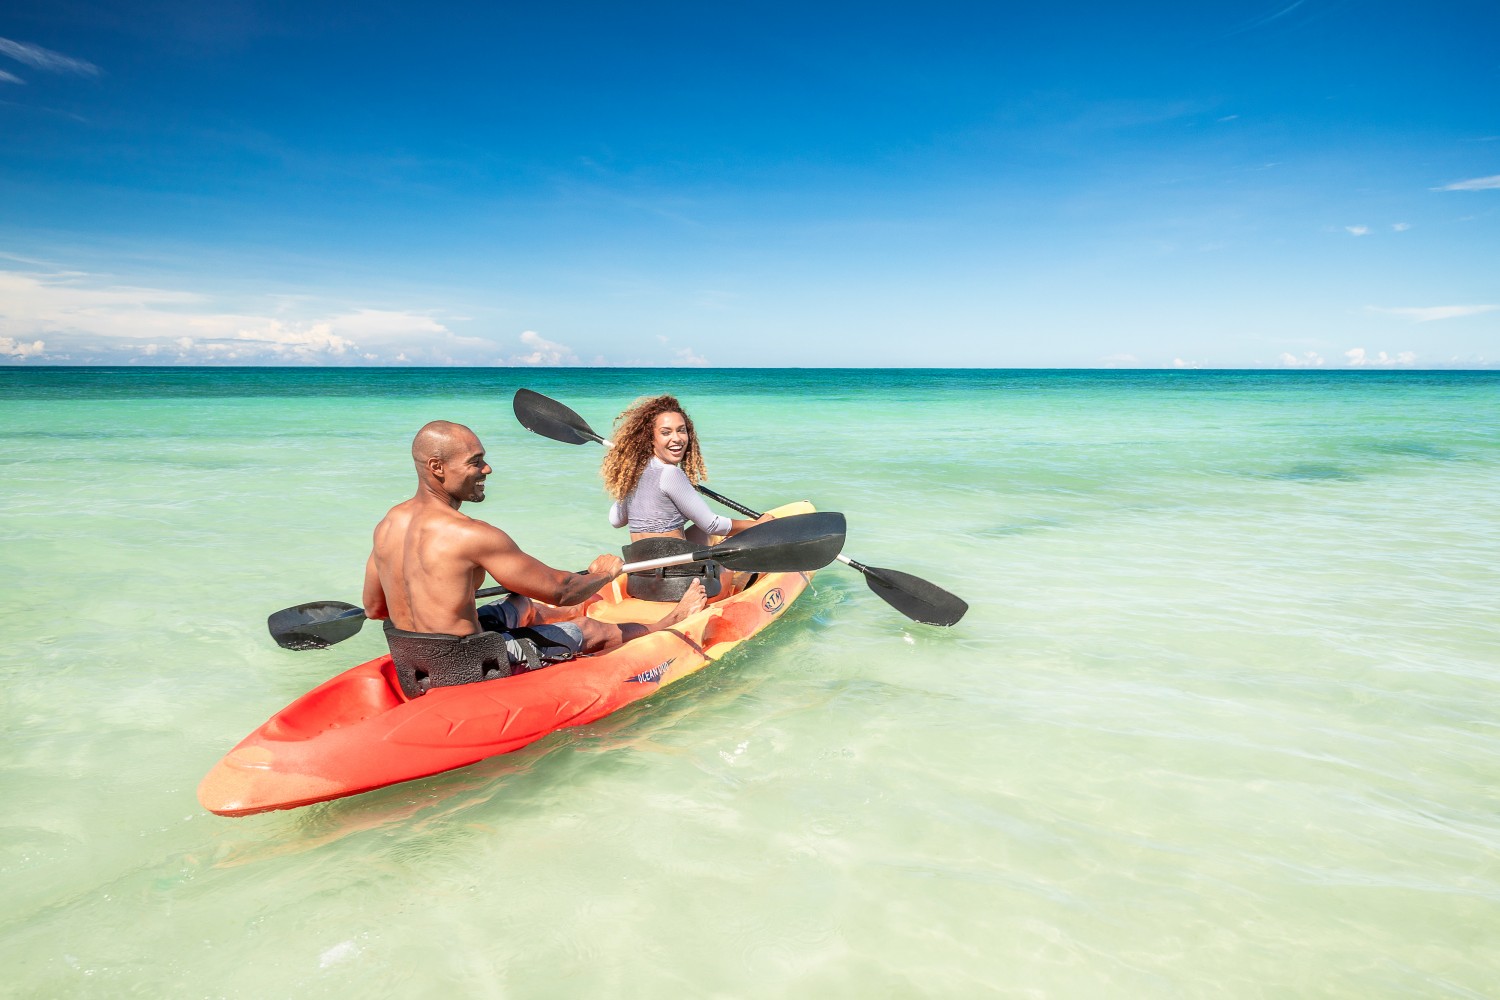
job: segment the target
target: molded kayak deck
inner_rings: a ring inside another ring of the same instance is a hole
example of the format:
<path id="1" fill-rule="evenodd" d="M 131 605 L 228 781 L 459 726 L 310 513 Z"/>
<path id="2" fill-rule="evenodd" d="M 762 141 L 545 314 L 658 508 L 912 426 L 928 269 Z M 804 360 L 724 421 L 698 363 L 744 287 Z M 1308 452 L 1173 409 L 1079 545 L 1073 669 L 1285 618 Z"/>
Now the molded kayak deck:
<path id="1" fill-rule="evenodd" d="M 736 571 L 720 595 L 702 610 L 673 627 L 637 639 L 606 653 L 582 657 L 509 678 L 435 689 L 413 700 L 403 695 L 389 654 L 345 671 L 292 702 L 238 744 L 205 777 L 197 790 L 200 803 L 215 814 L 237 816 L 312 804 L 450 770 L 522 748 L 561 728 L 588 724 L 715 661 L 773 621 L 805 590 L 813 574 L 803 572 L 756 574 Z M 606 622 L 648 622 L 660 619 L 670 606 L 626 597 L 623 576 L 610 583 L 586 613 Z M 775 509 L 776 517 L 811 512 L 812 504 L 803 501 Z"/>

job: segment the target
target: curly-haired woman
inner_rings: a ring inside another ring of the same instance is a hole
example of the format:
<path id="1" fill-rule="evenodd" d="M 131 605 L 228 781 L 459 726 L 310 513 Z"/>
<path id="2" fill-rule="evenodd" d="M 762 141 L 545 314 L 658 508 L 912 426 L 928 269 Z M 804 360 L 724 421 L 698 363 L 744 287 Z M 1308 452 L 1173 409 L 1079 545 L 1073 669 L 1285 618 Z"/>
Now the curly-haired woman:
<path id="1" fill-rule="evenodd" d="M 607 490 L 615 500 L 609 513 L 612 527 L 629 526 L 632 546 L 626 548 L 627 560 L 674 554 L 673 548 L 690 551 L 692 547 L 650 542 L 643 546 L 635 544 L 651 539 L 684 539 L 699 546 L 708 542 L 710 536 L 730 536 L 758 522 L 713 514 L 693 486 L 707 476 L 691 419 L 674 396 L 661 395 L 638 400 L 615 420 L 612 448 L 606 453 L 601 470 Z M 666 600 L 676 589 L 668 586 L 652 591 L 632 576 L 632 593 L 651 594 L 653 599 Z M 704 582 L 711 595 L 717 592 L 716 571 L 709 571 Z M 678 575 L 669 571 L 664 575 L 669 580 Z"/>
<path id="2" fill-rule="evenodd" d="M 616 419 L 612 447 L 605 455 L 602 471 L 606 488 L 615 501 L 609 513 L 613 527 L 629 525 L 632 542 L 649 537 L 685 538 L 703 545 L 713 535 L 728 536 L 757 523 L 752 520 L 733 519 L 712 513 L 693 486 L 707 477 L 693 423 L 675 397 L 663 395 L 639 399 Z"/>

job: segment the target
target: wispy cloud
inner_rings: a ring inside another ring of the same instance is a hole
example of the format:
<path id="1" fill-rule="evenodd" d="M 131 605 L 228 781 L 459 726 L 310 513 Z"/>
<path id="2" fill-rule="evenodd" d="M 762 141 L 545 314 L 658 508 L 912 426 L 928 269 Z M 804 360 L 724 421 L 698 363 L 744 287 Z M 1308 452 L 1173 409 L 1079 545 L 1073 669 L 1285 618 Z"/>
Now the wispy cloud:
<path id="1" fill-rule="evenodd" d="M 629 366 L 707 366 L 710 362 L 691 348 L 671 345 L 667 337 L 658 338 L 664 348 L 650 359 L 621 361 L 551 340 L 529 329 L 507 344 L 498 337 L 469 336 L 452 328 L 456 324 L 481 322 L 427 310 L 336 305 L 308 296 L 265 294 L 248 301 L 226 302 L 217 294 L 132 284 L 0 252 L 12 266 L 0 269 L 0 365 L 28 364 L 304 365 Z"/>
<path id="2" fill-rule="evenodd" d="M 1411 229 L 1411 224 L 1403 222 L 1393 223 L 1391 229 L 1396 232 L 1404 232 Z"/>
<path id="3" fill-rule="evenodd" d="M 1266 23 L 1276 20 L 1289 14 L 1302 5 L 1305 0 L 1295 0 L 1295 2 L 1264 18 L 1261 23 Z"/>
<path id="4" fill-rule="evenodd" d="M 335 365 L 341 363 L 379 360 L 378 355 L 360 351 L 356 343 L 334 332 L 333 324 L 326 322 L 305 326 L 272 320 L 257 328 L 243 329 L 228 337 L 208 338 L 184 336 L 166 340 L 154 339 L 139 343 L 122 345 L 124 350 L 131 351 L 141 358 L 162 361 L 174 360 L 185 363 L 306 363 Z"/>
<path id="5" fill-rule="evenodd" d="M 1500 189 L 1500 174 L 1491 176 L 1468 179 L 1433 188 L 1430 190 L 1439 191 L 1472 191 Z"/>
<path id="6" fill-rule="evenodd" d="M 1393 355 L 1383 351 L 1372 353 L 1361 347 L 1356 347 L 1343 352 L 1344 364 L 1349 367 L 1387 367 L 1410 366 L 1415 364 L 1418 355 L 1411 351 L 1398 352 Z M 1300 356 L 1285 351 L 1277 358 L 1280 366 L 1288 368 L 1323 368 L 1329 363 L 1317 351 L 1306 351 Z"/>
<path id="7" fill-rule="evenodd" d="M 658 334 L 654 337 L 662 346 L 664 350 L 670 351 L 671 358 L 667 364 L 671 367 L 707 367 L 710 363 L 707 359 L 699 355 L 690 347 L 673 347 L 670 339 L 667 335 Z"/>
<path id="8" fill-rule="evenodd" d="M 1482 304 L 1480 305 L 1458 305 L 1423 307 L 1367 307 L 1368 311 L 1378 313 L 1398 316 L 1422 323 L 1471 316 L 1500 310 L 1500 304 Z"/>
<path id="9" fill-rule="evenodd" d="M 1344 352 L 1347 365 L 1351 367 L 1382 367 L 1409 366 L 1415 363 L 1416 357 L 1415 353 L 1410 351 L 1402 351 L 1391 357 L 1384 350 L 1371 355 L 1363 347 L 1355 347 Z"/>
<path id="10" fill-rule="evenodd" d="M 3 70 L 0 70 L 0 82 L 19 84 L 23 85 L 26 83 L 23 79 Z"/>
<path id="11" fill-rule="evenodd" d="M 514 365 L 537 366 L 575 366 L 580 364 L 577 354 L 571 347 L 547 340 L 534 331 L 527 330 L 520 335 L 520 340 L 530 351 L 524 354 L 511 357 L 509 363 Z"/>
<path id="12" fill-rule="evenodd" d="M 17 42 L 0 36 L 0 54 L 27 65 L 47 72 L 94 76 L 101 75 L 102 71 L 99 67 L 87 61 L 64 55 L 30 43 Z"/>
<path id="13" fill-rule="evenodd" d="M 1353 236 L 1360 237 L 1370 234 L 1370 230 L 1368 226 L 1360 225 L 1346 226 L 1343 228 Z"/>
<path id="14" fill-rule="evenodd" d="M 1233 35 L 1251 31 L 1268 25 L 1290 14 L 1302 6 L 1305 0 L 1296 0 L 1291 4 L 1280 8 L 1269 14 L 1260 17 L 1231 30 L 1228 34 Z"/>
<path id="15" fill-rule="evenodd" d="M 92 275 L 60 271 L 33 272 L 0 270 L 0 361 L 127 363 L 148 358 L 156 363 L 329 364 L 415 363 L 436 365 L 485 363 L 498 349 L 492 341 L 459 335 L 429 315 L 419 312 L 362 308 L 331 309 L 307 302 L 274 301 L 265 309 L 228 308 L 198 293 L 111 283 Z"/>
<path id="16" fill-rule="evenodd" d="M 686 347 L 676 350 L 672 363 L 672 367 L 708 367 L 709 361 L 705 358 L 698 355 L 690 348 Z"/>

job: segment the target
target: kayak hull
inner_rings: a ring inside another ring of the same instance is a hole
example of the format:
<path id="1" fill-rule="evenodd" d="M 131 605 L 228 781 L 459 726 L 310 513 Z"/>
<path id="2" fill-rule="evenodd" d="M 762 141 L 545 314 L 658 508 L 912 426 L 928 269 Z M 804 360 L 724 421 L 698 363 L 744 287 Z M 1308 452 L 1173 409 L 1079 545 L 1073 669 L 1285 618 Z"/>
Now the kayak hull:
<path id="1" fill-rule="evenodd" d="M 345 671 L 295 700 L 240 742 L 208 772 L 197 790 L 200 803 L 216 815 L 237 816 L 309 805 L 447 771 L 525 747 L 560 729 L 589 724 L 712 663 L 783 615 L 811 581 L 812 572 L 735 574 L 720 596 L 701 611 L 673 627 L 644 636 L 605 653 L 583 657 L 505 679 L 434 689 L 413 700 L 403 695 L 389 654 Z M 658 620 L 670 606 L 628 598 L 622 578 L 613 581 L 588 609 L 589 616 L 611 622 Z M 773 511 L 778 516 L 810 512 L 812 505 L 802 501 Z"/>

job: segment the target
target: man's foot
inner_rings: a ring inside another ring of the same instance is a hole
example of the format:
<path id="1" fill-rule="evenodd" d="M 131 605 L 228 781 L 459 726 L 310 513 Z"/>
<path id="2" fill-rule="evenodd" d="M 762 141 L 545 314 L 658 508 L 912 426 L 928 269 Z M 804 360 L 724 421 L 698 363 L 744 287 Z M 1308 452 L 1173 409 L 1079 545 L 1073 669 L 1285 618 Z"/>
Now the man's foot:
<path id="1" fill-rule="evenodd" d="M 668 628 L 677 624 L 706 606 L 707 597 L 701 581 L 693 579 L 684 595 L 673 610 L 651 627 L 652 631 Z"/>

